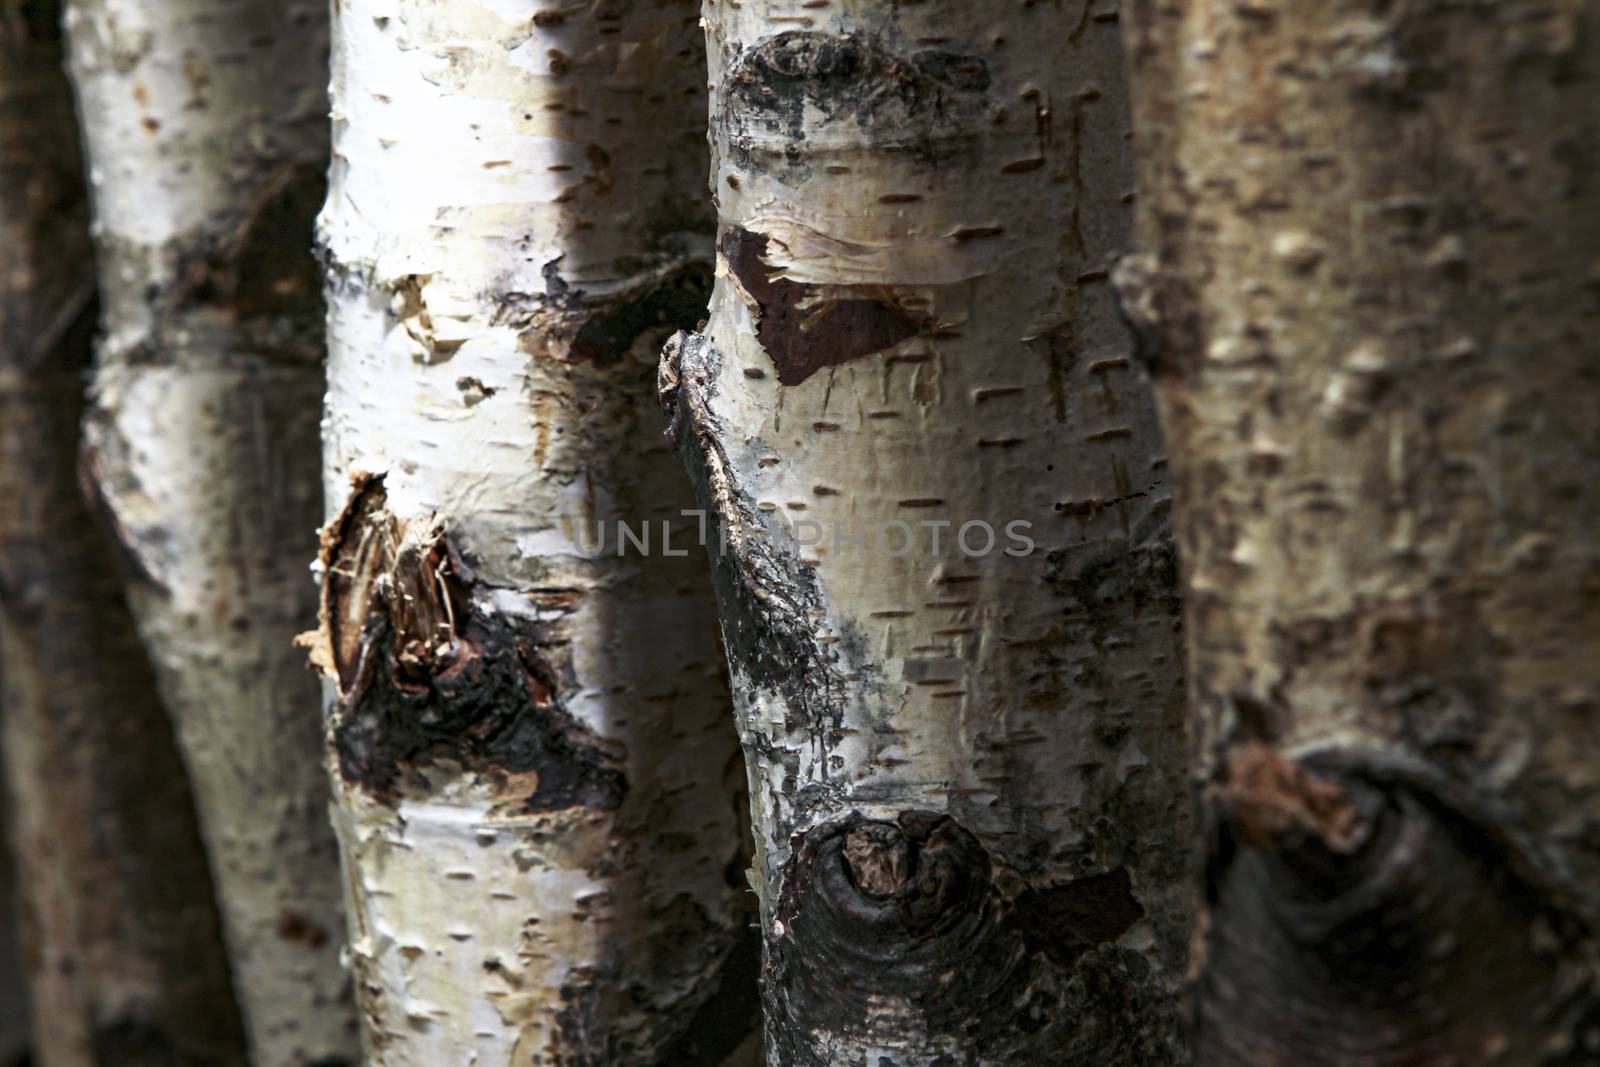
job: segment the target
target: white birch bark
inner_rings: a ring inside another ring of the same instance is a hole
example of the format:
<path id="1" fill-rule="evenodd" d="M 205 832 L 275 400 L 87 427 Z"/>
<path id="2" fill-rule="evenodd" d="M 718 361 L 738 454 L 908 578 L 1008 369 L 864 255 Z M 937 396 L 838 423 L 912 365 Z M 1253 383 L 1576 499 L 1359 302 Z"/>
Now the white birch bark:
<path id="1" fill-rule="evenodd" d="M 1197 1060 L 1215 1067 L 1592 1064 L 1600 1060 L 1600 733 L 1600 558 L 1595 460 L 1600 453 L 1600 3 L 1573 2 L 1137 2 L 1128 6 L 1141 160 L 1141 254 L 1119 269 L 1118 283 L 1155 367 L 1172 453 L 1186 585 L 1186 623 L 1207 816 L 1204 911 L 1196 943 Z"/>
<path id="2" fill-rule="evenodd" d="M 77 131 L 63 60 L 56 4 L 0 3 L 0 240 L 6 268 L 0 274 L 0 744 L 4 757 L 6 840 L 15 863 L 7 862 L 30 997 L 8 983 L 0 992 L 8 1020 L 32 1007 L 32 1062 L 43 1067 L 143 1067 L 157 1063 L 235 1067 L 243 1063 L 243 1038 L 231 994 L 206 864 L 183 771 L 105 541 L 80 492 L 76 469 L 84 384 L 92 340 L 94 273 Z M 0 1047 L 7 1064 L 20 1051 Z"/>
<path id="3" fill-rule="evenodd" d="M 131 599 L 191 771 L 254 1060 L 261 1067 L 352 1062 L 357 1041 L 346 976 L 338 964 L 339 890 L 315 707 L 316 687 L 291 642 L 314 611 L 304 565 L 320 510 L 316 472 L 320 305 L 309 241 L 325 163 L 326 19 L 314 1 L 81 0 L 68 6 L 72 69 L 87 146 L 104 307 L 104 331 L 87 429 L 88 466 L 135 567 Z"/>
<path id="4" fill-rule="evenodd" d="M 325 428 L 327 498 L 350 501 L 324 530 L 323 628 L 312 644 L 334 690 L 328 732 L 367 1058 L 376 1067 L 476 1064 L 624 1065 L 713 1063 L 741 1033 L 718 1034 L 719 986 L 744 923 L 735 796 L 740 778 L 708 593 L 682 526 L 669 555 L 654 527 L 651 557 L 617 556 L 613 521 L 673 520 L 690 499 L 664 441 L 652 391 L 654 354 L 668 330 L 703 311 L 705 276 L 702 58 L 693 4 L 542 4 L 343 0 L 334 25 L 334 171 L 320 230 L 329 266 L 330 375 Z M 743 977 L 746 1027 L 754 1012 L 754 962 Z M 604 556 L 586 559 L 597 522 L 607 524 Z"/>
<path id="5" fill-rule="evenodd" d="M 1179 1063 L 1171 989 L 1184 963 L 1184 858 L 1188 847 L 1179 633 L 1164 459 L 1150 399 L 1110 300 L 1105 271 L 1127 235 L 1131 170 L 1121 51 L 1110 5 L 708 2 L 714 192 L 721 216 L 716 286 L 705 334 L 675 339 L 664 356 L 662 387 L 684 458 L 727 543 L 713 563 L 750 779 L 763 928 L 768 1062 L 781 1065 Z"/>

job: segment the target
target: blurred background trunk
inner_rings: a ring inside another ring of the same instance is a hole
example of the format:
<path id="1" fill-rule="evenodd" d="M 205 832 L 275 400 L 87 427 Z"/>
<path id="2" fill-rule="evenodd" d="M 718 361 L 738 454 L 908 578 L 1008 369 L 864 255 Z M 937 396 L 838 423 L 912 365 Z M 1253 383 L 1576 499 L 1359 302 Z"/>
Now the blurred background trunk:
<path id="1" fill-rule="evenodd" d="M 0 3 L 0 241 L 6 252 L 0 283 L 0 721 L 8 842 L 15 856 L 16 913 L 31 998 L 9 983 L 3 995 L 7 1023 L 32 1000 L 33 1062 L 44 1067 L 241 1066 L 244 1046 L 228 980 L 209 877 L 183 768 L 122 594 L 104 530 L 89 513 L 77 476 L 79 425 L 93 332 L 94 274 L 77 130 L 63 62 L 57 7 L 50 3 Z M 13 964 L 18 943 L 7 939 L 5 961 Z M 8 1025 L 4 1055 L 17 1054 Z"/>
<path id="2" fill-rule="evenodd" d="M 336 848 L 328 819 L 315 681 L 291 641 L 314 617 L 314 588 L 306 571 L 321 510 L 317 465 L 323 346 L 319 276 L 310 248 L 312 221 L 324 187 L 326 160 L 326 10 L 318 0 L 74 0 L 66 17 L 73 77 L 85 136 L 99 258 L 103 329 L 86 429 L 88 470 L 127 555 L 131 601 L 189 766 L 221 906 L 232 968 L 256 1067 L 304 1067 L 356 1062 L 358 1039 L 346 976 L 339 963 L 341 921 Z"/>
<path id="3" fill-rule="evenodd" d="M 1600 551 L 1600 343 L 1600 4 L 1161 2 L 1128 3 L 1139 145 L 1142 253 L 1119 268 L 1118 285 L 1158 379 L 1176 486 L 1194 713 L 1206 793 L 1204 905 L 1197 940 L 1198 1060 L 1212 1067 L 1595 1063 L 1600 1055 L 1595 933 L 1600 924 Z"/>

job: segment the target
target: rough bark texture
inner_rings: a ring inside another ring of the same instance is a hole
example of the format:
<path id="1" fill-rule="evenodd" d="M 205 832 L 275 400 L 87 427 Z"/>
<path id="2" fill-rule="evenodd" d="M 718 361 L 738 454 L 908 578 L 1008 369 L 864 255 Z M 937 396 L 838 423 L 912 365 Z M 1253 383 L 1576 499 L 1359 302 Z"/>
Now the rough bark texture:
<path id="1" fill-rule="evenodd" d="M 54 3 L 0 3 L 0 241 L 6 264 L 0 275 L 0 735 L 5 757 L 7 837 L 17 860 L 18 912 L 34 1017 L 34 1062 L 46 1067 L 161 1067 L 242 1064 L 244 1042 L 231 996 L 208 874 L 186 780 L 104 538 L 81 495 L 77 476 L 78 426 L 93 329 L 93 267 L 76 127 Z"/>
<path id="2" fill-rule="evenodd" d="M 353 1062 L 358 1039 L 345 976 L 339 965 L 339 881 L 316 713 L 317 687 L 291 640 L 315 615 L 305 568 L 321 511 L 317 473 L 317 415 L 321 384 L 320 299 L 310 237 L 326 164 L 326 16 L 314 0 L 79 0 L 68 7 L 72 65 L 87 145 L 99 249 L 104 331 L 87 426 L 87 467 L 129 557 L 132 602 L 192 775 L 253 1054 L 260 1067 Z"/>
<path id="3" fill-rule="evenodd" d="M 376 1067 L 435 1067 L 442 1064 L 713 1065 L 754 1025 L 754 955 L 745 912 L 737 797 L 742 778 L 703 567 L 695 557 L 689 496 L 663 438 L 652 391 L 654 354 L 667 333 L 702 313 L 709 274 L 704 182 L 702 59 L 693 3 L 545 5 L 536 9 L 470 0 L 343 0 L 335 23 L 333 173 L 321 230 L 328 270 L 330 362 L 325 471 L 329 501 L 347 501 L 323 532 L 323 626 L 311 644 L 334 689 L 328 727 L 351 925 L 351 950 L 369 1060 Z M 651 553 L 619 556 L 615 520 L 651 523 Z M 660 540 L 662 520 L 679 523 L 670 553 Z"/>
<path id="4" fill-rule="evenodd" d="M 661 386 L 679 449 L 713 521 L 713 567 L 750 779 L 762 918 L 768 1062 L 779 1066 L 1179 1063 L 1171 989 L 1183 966 L 1187 839 L 1180 642 L 1164 463 L 1151 401 L 1111 302 L 1105 272 L 1129 230 L 1127 116 L 1115 15 L 1076 5 L 730 3 L 706 3 L 712 90 L 713 191 L 720 211 L 717 281 L 705 333 L 675 338 L 664 355 Z"/>
<path id="5" fill-rule="evenodd" d="M 1131 32 L 1141 164 L 1142 254 L 1119 269 L 1118 286 L 1158 376 L 1175 475 L 1193 692 L 1207 781 L 1207 864 L 1196 978 L 1199 1060 L 1229 1067 L 1600 1063 L 1594 932 L 1600 917 L 1600 550 L 1596 546 L 1600 392 L 1600 6 L 1590 2 L 1138 2 Z"/>

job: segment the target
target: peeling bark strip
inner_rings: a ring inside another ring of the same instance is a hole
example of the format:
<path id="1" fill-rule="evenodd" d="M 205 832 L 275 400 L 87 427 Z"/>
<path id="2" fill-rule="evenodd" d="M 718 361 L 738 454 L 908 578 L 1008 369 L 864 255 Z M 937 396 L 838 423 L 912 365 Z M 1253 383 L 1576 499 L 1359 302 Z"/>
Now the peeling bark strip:
<path id="1" fill-rule="evenodd" d="M 565 1067 L 717 1067 L 756 1023 L 744 855 L 735 797 L 744 787 L 702 562 L 681 555 L 583 558 L 596 523 L 675 521 L 691 501 L 665 445 L 650 380 L 663 337 L 702 318 L 712 265 L 705 189 L 702 43 L 692 2 L 587 4 L 531 11 L 455 0 L 342 0 L 334 48 L 334 171 L 320 230 L 328 276 L 330 354 L 325 476 L 332 517 L 323 535 L 323 624 L 311 644 L 336 693 L 326 724 L 349 897 L 350 951 L 372 1067 L 534 1063 Z"/>
<path id="2" fill-rule="evenodd" d="M 1197 965 L 1198 1059 L 1215 1067 L 1595 1063 L 1600 1056 L 1600 738 L 1589 723 L 1600 700 L 1600 556 L 1593 458 L 1600 453 L 1600 304 L 1595 291 L 1600 205 L 1593 158 L 1600 141 L 1600 7 L 1585 1 L 1467 6 L 1419 3 L 1125 5 L 1137 88 L 1143 252 L 1117 270 L 1124 303 L 1157 367 L 1177 486 L 1193 687 L 1209 785 L 1204 937 Z"/>
<path id="3" fill-rule="evenodd" d="M 243 1065 L 243 1036 L 230 992 L 212 890 L 186 779 L 99 526 L 84 503 L 77 480 L 78 426 L 93 332 L 93 265 L 78 140 L 54 3 L 0 3 L 0 242 L 6 265 L 0 277 L 0 732 L 6 790 L 5 812 L 32 1013 L 32 1060 L 44 1067 L 108 1067 L 156 1061 L 121 1056 L 116 1035 L 138 1032 L 163 1063 L 183 1067 Z M 22 991 L 9 988 L 8 1016 L 24 1010 Z"/>
<path id="4" fill-rule="evenodd" d="M 316 717 L 317 687 L 290 643 L 315 612 L 305 567 L 318 517 L 317 420 L 322 342 L 316 263 L 307 250 L 326 159 L 325 14 L 313 0 L 71 0 L 66 18 L 96 214 L 104 329 L 86 429 L 86 468 L 131 563 L 130 599 L 191 773 L 254 1063 L 266 1067 L 353 1062 L 358 1047 L 346 976 L 339 964 L 339 880 Z"/>
<path id="5" fill-rule="evenodd" d="M 719 260 L 708 325 L 667 344 L 658 383 L 675 445 L 708 514 L 713 573 L 751 783 L 763 932 L 767 1062 L 794 1067 L 1182 1063 L 1171 989 L 1185 962 L 1187 826 L 1180 656 L 1164 462 L 1153 409 L 1103 280 L 1127 230 L 1127 119 L 1116 28 L 1049 5 L 811 5 L 802 16 L 765 0 L 705 5 L 712 92 L 713 188 L 720 214 Z M 961 552 L 957 532 L 971 521 L 1026 522 L 1037 549 L 1025 557 Z M 924 532 L 917 552 L 895 555 L 827 533 L 893 523 Z"/>
<path id="6" fill-rule="evenodd" d="M 798 385 L 819 370 L 889 349 L 917 332 L 917 326 L 905 313 L 877 300 L 857 299 L 811 301 L 812 287 L 769 276 L 770 268 L 760 259 L 770 239 L 736 227 L 723 236 L 719 250 L 730 271 L 757 306 L 757 339 L 775 366 L 779 382 L 784 386 Z"/>

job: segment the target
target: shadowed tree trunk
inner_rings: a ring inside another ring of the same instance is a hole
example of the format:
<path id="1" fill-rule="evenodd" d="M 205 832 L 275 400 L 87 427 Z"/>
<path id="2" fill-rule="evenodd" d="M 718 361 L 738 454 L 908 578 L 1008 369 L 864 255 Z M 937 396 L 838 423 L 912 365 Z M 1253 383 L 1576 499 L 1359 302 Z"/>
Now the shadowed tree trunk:
<path id="1" fill-rule="evenodd" d="M 694 527 L 677 516 L 691 502 L 663 438 L 652 391 L 654 355 L 667 332 L 702 313 L 709 272 L 704 186 L 702 56 L 693 3 L 503 6 L 344 0 L 334 27 L 334 171 L 321 234 L 328 265 L 330 363 L 325 468 L 329 501 L 346 501 L 323 532 L 323 628 L 310 643 L 334 690 L 328 737 L 347 882 L 352 956 L 369 1060 L 375 1067 L 524 1063 L 602 1066 L 715 1064 L 754 1023 L 754 947 L 747 934 L 736 797 L 742 777 L 702 565 L 687 559 Z M 651 523 L 651 552 L 618 553 L 617 520 Z M 679 521 L 677 546 L 661 543 L 661 521 Z"/>
<path id="2" fill-rule="evenodd" d="M 326 162 L 326 14 L 315 0 L 74 0 L 68 14 L 73 76 L 84 126 L 99 248 L 104 330 L 87 427 L 88 468 L 128 555 L 131 600 L 191 772 L 254 1059 L 258 1067 L 353 1063 L 357 1041 L 346 976 L 339 967 L 339 887 L 316 714 L 317 686 L 291 641 L 315 614 L 306 568 L 320 511 L 316 457 L 322 350 L 319 287 L 308 244 Z"/>
<path id="3" fill-rule="evenodd" d="M 0 3 L 0 241 L 6 265 L 0 276 L 0 696 L 8 842 L 15 857 L 16 903 L 33 1013 L 33 1061 L 43 1067 L 232 1067 L 243 1063 L 243 1040 L 231 995 L 208 875 L 186 780 L 102 534 L 81 496 L 77 473 L 79 419 L 92 338 L 94 275 L 78 143 L 54 3 Z"/>
<path id="4" fill-rule="evenodd" d="M 1590 2 L 1139 3 L 1131 7 L 1144 251 L 1119 268 L 1118 286 L 1158 377 L 1175 476 L 1193 692 L 1207 791 L 1205 895 L 1196 968 L 1199 1061 L 1212 1067 L 1594 1064 L 1600 1052 L 1594 933 L 1600 917 L 1600 607 L 1599 488 L 1600 414 L 1600 6 Z"/>
<path id="5" fill-rule="evenodd" d="M 31 1037 L 29 1020 L 30 1008 L 27 977 L 24 972 L 19 935 L 20 915 L 15 882 L 16 874 L 8 826 L 0 826 L 5 835 L 4 853 L 0 855 L 0 1063 L 12 1067 L 19 1067 L 30 1059 Z"/>
<path id="6" fill-rule="evenodd" d="M 677 443 L 711 521 L 714 574 L 750 777 L 762 922 L 768 1063 L 783 1065 L 1181 1063 L 1170 991 L 1184 963 L 1186 817 L 1179 631 L 1164 462 L 1151 401 L 1110 301 L 1105 272 L 1128 231 L 1127 114 L 1115 17 L 1058 5 L 804 5 L 750 0 L 706 4 L 712 90 L 713 191 L 720 210 L 717 282 L 705 333 L 675 338 L 663 356 L 662 387 Z"/>

